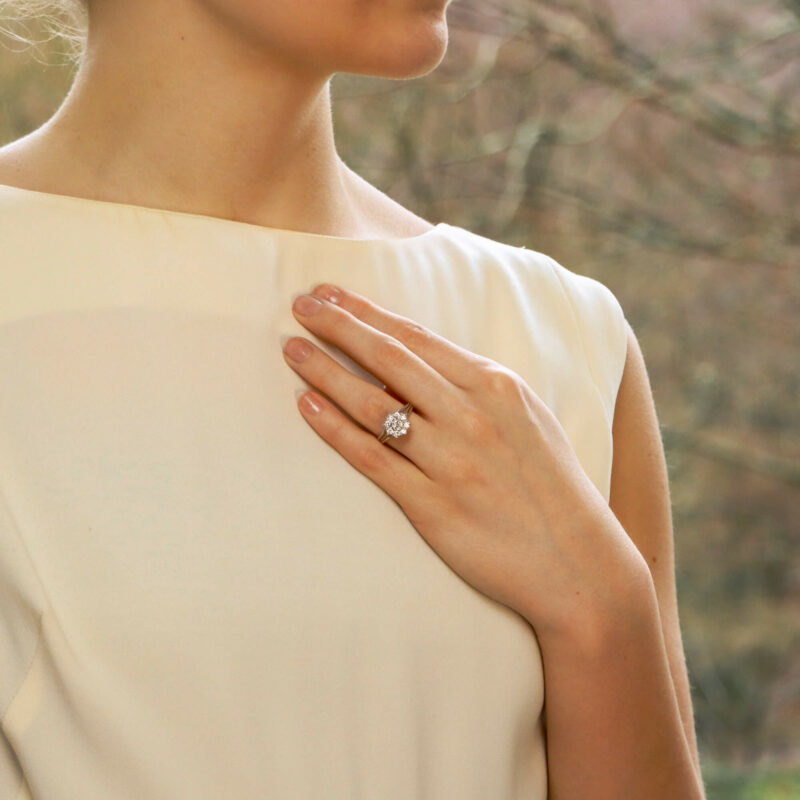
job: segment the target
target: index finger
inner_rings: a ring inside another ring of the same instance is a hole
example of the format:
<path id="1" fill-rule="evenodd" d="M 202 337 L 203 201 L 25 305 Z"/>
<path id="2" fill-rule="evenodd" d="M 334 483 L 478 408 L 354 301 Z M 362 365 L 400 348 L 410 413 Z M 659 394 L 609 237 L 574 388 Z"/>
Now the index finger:
<path id="1" fill-rule="evenodd" d="M 398 340 L 454 385 L 467 390 L 475 383 L 471 377 L 475 370 L 489 365 L 488 359 L 460 346 L 411 319 L 383 308 L 368 298 L 353 291 L 329 284 L 319 284 L 313 288 L 312 293 L 342 307 L 358 319 Z"/>

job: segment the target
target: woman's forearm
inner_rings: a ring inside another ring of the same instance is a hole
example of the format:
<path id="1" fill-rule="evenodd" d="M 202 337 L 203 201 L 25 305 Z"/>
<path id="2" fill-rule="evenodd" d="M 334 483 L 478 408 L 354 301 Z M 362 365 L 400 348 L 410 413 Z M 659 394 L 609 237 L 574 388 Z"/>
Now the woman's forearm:
<path id="1" fill-rule="evenodd" d="M 545 710 L 550 800 L 705 800 L 705 793 L 682 722 L 661 629 L 656 593 L 649 576 L 641 573 L 628 583 L 619 610 L 600 612 L 593 620 L 577 621 L 569 629 L 539 637 L 545 673 Z"/>

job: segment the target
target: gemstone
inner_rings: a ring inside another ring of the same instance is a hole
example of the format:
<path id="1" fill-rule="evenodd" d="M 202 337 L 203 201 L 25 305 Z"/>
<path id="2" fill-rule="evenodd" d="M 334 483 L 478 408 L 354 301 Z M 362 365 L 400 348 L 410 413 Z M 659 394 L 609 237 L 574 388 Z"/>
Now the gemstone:
<path id="1" fill-rule="evenodd" d="M 396 438 L 406 434 L 410 425 L 407 416 L 399 411 L 388 415 L 384 424 L 387 434 Z"/>

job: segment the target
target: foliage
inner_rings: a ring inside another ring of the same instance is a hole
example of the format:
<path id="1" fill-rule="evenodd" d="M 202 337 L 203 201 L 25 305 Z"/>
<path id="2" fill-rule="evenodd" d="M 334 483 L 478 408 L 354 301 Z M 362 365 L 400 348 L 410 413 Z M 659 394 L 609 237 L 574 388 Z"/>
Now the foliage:
<path id="1" fill-rule="evenodd" d="M 800 796 L 800 770 L 785 771 L 766 768 L 744 771 L 719 765 L 705 769 L 704 777 L 708 800 L 798 800 Z"/>

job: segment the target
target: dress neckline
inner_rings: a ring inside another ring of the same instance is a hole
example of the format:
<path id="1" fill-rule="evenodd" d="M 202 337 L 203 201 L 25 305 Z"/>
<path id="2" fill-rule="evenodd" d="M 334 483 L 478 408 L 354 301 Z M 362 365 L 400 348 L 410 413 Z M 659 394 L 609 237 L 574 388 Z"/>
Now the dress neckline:
<path id="1" fill-rule="evenodd" d="M 427 240 L 450 226 L 444 222 L 439 222 L 427 231 L 410 237 L 365 239 L 334 236 L 304 231 L 266 226 L 248 222 L 198 213 L 92 198 L 41 191 L 0 183 L 0 192 L 7 191 L 66 204 L 86 205 L 130 210 L 156 216 L 212 221 L 222 226 L 237 226 L 241 229 L 247 229 L 297 241 L 343 242 L 361 245 L 386 245 L 395 246 Z"/>

